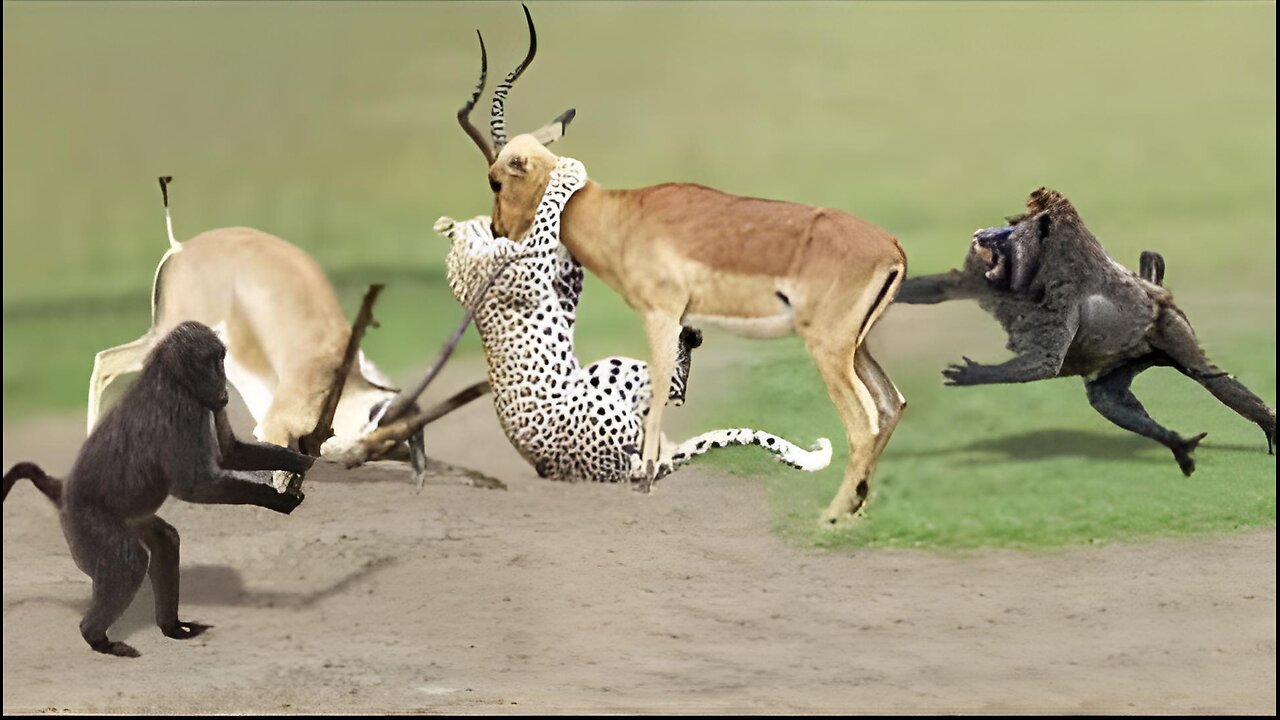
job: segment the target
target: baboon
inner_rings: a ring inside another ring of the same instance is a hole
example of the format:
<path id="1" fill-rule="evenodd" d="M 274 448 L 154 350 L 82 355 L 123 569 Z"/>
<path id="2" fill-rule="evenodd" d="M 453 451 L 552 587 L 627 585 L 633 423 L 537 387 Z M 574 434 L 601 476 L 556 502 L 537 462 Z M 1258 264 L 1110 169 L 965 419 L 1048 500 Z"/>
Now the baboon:
<path id="1" fill-rule="evenodd" d="M 126 658 L 140 655 L 128 644 L 107 639 L 107 630 L 129 606 L 146 574 L 150 576 L 155 598 L 155 620 L 165 636 L 182 640 L 200 635 L 210 626 L 179 620 L 179 533 L 155 513 L 170 495 L 193 503 L 249 504 L 288 514 L 304 500 L 301 492 L 279 493 L 269 485 L 239 478 L 230 471 L 287 470 L 302 475 L 315 459 L 275 445 L 237 441 L 224 412 L 228 399 L 223 367 L 225 347 L 209 327 L 191 320 L 176 326 L 150 353 L 139 377 L 87 438 L 65 483 L 44 473 L 35 463 L 16 464 L 3 478 L 4 498 L 18 479 L 28 479 L 59 508 L 61 525 L 76 565 L 92 579 L 92 604 L 79 625 L 83 637 L 93 650 Z"/>
<path id="2" fill-rule="evenodd" d="M 1022 382 L 1069 376 L 1083 376 L 1090 404 L 1103 416 L 1120 427 L 1160 442 L 1171 450 L 1182 472 L 1189 476 L 1195 470 L 1194 450 L 1207 433 L 1184 437 L 1152 420 L 1129 387 L 1138 374 L 1154 366 L 1172 367 L 1205 387 L 1213 396 L 1265 432 L 1269 453 L 1274 453 L 1276 418 L 1274 409 L 1206 357 L 1185 314 L 1162 285 L 1165 272 L 1164 257 L 1149 251 L 1142 254 L 1138 275 L 1111 259 L 1064 196 L 1042 187 L 1029 196 L 1025 213 L 1009 219 L 1007 226 L 976 231 L 962 270 L 905 280 L 896 302 L 926 305 L 956 299 L 974 299 L 999 321 L 1009 336 L 1008 347 L 1017 357 L 998 365 L 981 365 L 968 358 L 943 370 L 948 386 Z"/>

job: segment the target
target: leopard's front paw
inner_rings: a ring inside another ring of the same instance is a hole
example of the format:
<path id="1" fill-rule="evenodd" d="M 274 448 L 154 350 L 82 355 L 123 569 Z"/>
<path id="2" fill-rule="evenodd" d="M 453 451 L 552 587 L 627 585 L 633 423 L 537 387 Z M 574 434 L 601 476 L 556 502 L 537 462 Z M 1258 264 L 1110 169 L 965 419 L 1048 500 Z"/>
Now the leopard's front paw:
<path id="1" fill-rule="evenodd" d="M 446 237 L 451 240 L 456 239 L 456 221 L 448 216 L 442 216 L 435 221 L 432 229 L 439 235 Z"/>

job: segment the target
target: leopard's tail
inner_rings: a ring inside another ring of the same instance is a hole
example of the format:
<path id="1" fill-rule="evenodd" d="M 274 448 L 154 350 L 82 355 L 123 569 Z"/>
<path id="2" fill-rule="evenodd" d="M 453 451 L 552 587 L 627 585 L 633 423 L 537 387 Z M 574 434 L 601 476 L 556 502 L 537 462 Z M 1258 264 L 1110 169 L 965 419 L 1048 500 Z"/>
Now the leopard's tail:
<path id="1" fill-rule="evenodd" d="M 671 454 L 671 465 L 673 470 L 695 457 L 716 448 L 722 448 L 731 445 L 758 445 L 774 453 L 775 459 L 795 469 L 811 472 L 821 470 L 829 465 L 832 455 L 832 447 L 828 438 L 819 438 L 812 449 L 806 450 L 778 436 L 762 431 L 744 428 L 711 431 L 694 437 L 679 444 Z"/>

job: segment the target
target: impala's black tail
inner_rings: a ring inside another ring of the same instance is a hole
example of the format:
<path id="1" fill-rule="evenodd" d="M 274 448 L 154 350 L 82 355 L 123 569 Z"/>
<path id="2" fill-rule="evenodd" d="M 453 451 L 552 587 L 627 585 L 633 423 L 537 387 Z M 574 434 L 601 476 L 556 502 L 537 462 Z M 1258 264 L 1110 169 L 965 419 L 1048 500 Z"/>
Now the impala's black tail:
<path id="1" fill-rule="evenodd" d="M 20 479 L 28 479 L 55 505 L 61 508 L 63 484 L 61 480 L 49 476 L 36 464 L 28 462 L 21 462 L 14 466 L 3 476 L 3 498 L 5 499 L 16 482 Z"/>

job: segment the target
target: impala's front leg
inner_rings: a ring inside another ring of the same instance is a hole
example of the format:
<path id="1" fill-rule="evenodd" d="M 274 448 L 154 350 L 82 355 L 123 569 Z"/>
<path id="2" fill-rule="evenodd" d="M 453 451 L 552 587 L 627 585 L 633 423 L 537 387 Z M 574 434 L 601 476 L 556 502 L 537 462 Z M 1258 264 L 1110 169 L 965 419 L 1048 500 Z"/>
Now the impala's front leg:
<path id="1" fill-rule="evenodd" d="M 679 312 L 673 313 L 651 311 L 645 314 L 645 326 L 650 348 L 649 370 L 651 379 L 649 412 L 645 419 L 642 458 L 644 475 L 641 479 L 645 492 L 649 491 L 657 475 L 661 435 L 661 418 L 671 386 L 673 372 L 679 347 L 681 328 Z"/>

